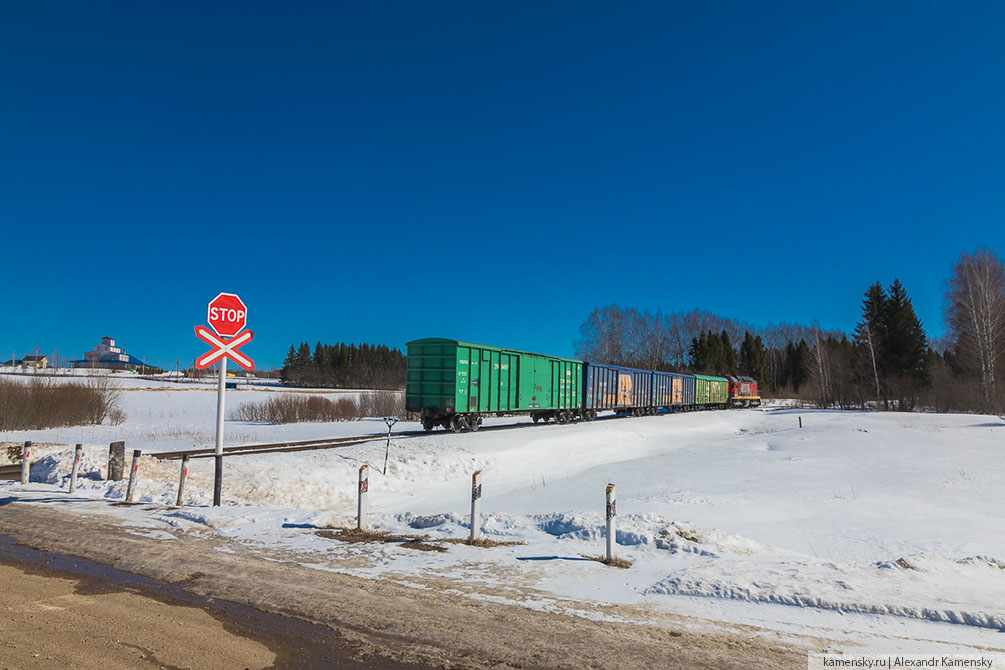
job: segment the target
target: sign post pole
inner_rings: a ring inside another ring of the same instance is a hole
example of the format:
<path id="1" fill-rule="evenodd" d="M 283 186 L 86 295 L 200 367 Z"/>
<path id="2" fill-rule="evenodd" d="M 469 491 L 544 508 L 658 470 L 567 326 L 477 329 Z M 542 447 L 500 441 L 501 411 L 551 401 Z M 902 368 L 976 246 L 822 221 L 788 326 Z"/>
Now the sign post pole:
<path id="1" fill-rule="evenodd" d="M 207 321 L 214 334 L 204 327 L 195 326 L 195 334 L 214 348 L 196 360 L 196 367 L 203 370 L 218 361 L 219 369 L 215 456 L 214 492 L 213 505 L 218 507 L 221 503 L 223 468 L 226 376 L 228 358 L 249 371 L 254 369 L 254 362 L 237 349 L 252 340 L 253 332 L 245 329 L 247 322 L 247 308 L 238 295 L 227 293 L 221 293 L 208 303 L 207 314 Z"/>
<path id="2" fill-rule="evenodd" d="M 388 458 L 392 426 L 398 422 L 398 417 L 385 417 L 384 420 L 388 428 L 387 443 L 386 445 L 385 458 L 382 474 L 386 476 Z"/>
<path id="3" fill-rule="evenodd" d="M 223 357 L 220 361 L 219 368 L 217 421 L 216 430 L 215 457 L 214 492 L 213 505 L 220 506 L 221 502 L 223 466 L 223 447 L 225 396 L 227 358 Z"/>

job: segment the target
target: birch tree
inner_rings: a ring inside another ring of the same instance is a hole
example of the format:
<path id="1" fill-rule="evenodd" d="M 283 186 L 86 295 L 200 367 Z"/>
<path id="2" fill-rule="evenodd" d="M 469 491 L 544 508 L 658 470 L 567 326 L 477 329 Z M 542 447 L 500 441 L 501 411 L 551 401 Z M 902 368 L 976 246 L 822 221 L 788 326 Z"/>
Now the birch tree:
<path id="1" fill-rule="evenodd" d="M 953 340 L 960 363 L 977 377 L 980 385 L 982 410 L 987 411 L 1001 408 L 1002 367 L 1005 360 L 1005 265 L 1000 258 L 988 249 L 977 249 L 973 254 L 964 252 L 955 266 L 945 294 L 945 315 L 947 328 Z"/>

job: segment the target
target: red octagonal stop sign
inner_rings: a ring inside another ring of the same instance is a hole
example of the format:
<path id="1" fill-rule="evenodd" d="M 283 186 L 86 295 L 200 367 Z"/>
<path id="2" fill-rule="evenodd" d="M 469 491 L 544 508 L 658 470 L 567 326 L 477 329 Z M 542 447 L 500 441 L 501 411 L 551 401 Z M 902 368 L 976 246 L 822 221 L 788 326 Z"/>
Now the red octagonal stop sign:
<path id="1" fill-rule="evenodd" d="M 208 312 L 207 321 L 210 327 L 221 337 L 233 337 L 246 327 L 247 321 L 247 309 L 244 303 L 236 294 L 220 293 L 208 305 Z"/>

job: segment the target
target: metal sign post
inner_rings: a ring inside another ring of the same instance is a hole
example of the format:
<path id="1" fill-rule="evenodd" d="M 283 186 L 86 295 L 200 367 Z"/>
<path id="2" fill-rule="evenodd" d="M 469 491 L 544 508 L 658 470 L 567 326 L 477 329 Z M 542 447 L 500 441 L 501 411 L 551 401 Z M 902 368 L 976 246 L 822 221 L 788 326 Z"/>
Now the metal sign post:
<path id="1" fill-rule="evenodd" d="M 255 369 L 253 360 L 236 350 L 253 339 L 253 331 L 244 330 L 247 324 L 247 308 L 238 295 L 227 293 L 221 293 L 208 303 L 207 314 L 207 322 L 216 334 L 201 326 L 195 326 L 195 335 L 214 348 L 197 359 L 195 364 L 198 369 L 205 369 L 219 360 L 218 400 L 215 451 L 214 506 L 221 505 L 223 461 L 223 444 L 225 413 L 225 398 L 227 358 L 249 371 Z"/>
<path id="2" fill-rule="evenodd" d="M 386 476 L 388 458 L 392 427 L 400 420 L 396 417 L 385 417 L 384 421 L 387 425 L 388 431 L 384 465 L 382 474 Z"/>

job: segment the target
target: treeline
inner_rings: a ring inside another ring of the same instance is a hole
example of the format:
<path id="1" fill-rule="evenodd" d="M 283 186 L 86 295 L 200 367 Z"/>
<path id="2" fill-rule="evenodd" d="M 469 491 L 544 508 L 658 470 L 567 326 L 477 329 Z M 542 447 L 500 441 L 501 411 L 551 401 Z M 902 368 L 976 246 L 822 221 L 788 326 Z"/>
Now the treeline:
<path id="1" fill-rule="evenodd" d="M 385 389 L 402 389 L 405 382 L 405 357 L 399 349 L 384 345 L 339 343 L 335 344 L 316 343 L 313 349 L 306 341 L 297 346 L 291 344 L 280 374 L 284 383 L 298 386 L 334 388 Z"/>
<path id="2" fill-rule="evenodd" d="M 1005 264 L 992 252 L 983 248 L 972 254 L 964 253 L 954 267 L 945 296 L 945 339 L 930 341 L 903 284 L 897 279 L 888 288 L 874 282 L 863 294 L 859 321 L 853 334 L 792 323 L 759 327 L 700 311 L 666 314 L 611 306 L 595 309 L 581 326 L 576 352 L 580 358 L 636 367 L 714 374 L 744 374 L 758 379 L 762 395 L 803 399 L 824 406 L 850 407 L 880 404 L 883 408 L 910 410 L 921 406 L 942 411 L 1005 412 Z"/>
<path id="3" fill-rule="evenodd" d="M 819 339 L 840 341 L 842 333 L 793 323 L 773 324 L 761 328 L 733 319 L 698 310 L 674 313 L 642 311 L 613 305 L 594 310 L 580 328 L 581 337 L 575 347 L 577 356 L 585 359 L 648 369 L 692 372 L 706 374 L 739 374 L 754 377 L 767 390 L 780 396 L 797 397 L 807 392 L 806 384 L 810 379 L 812 353 L 809 344 Z"/>

